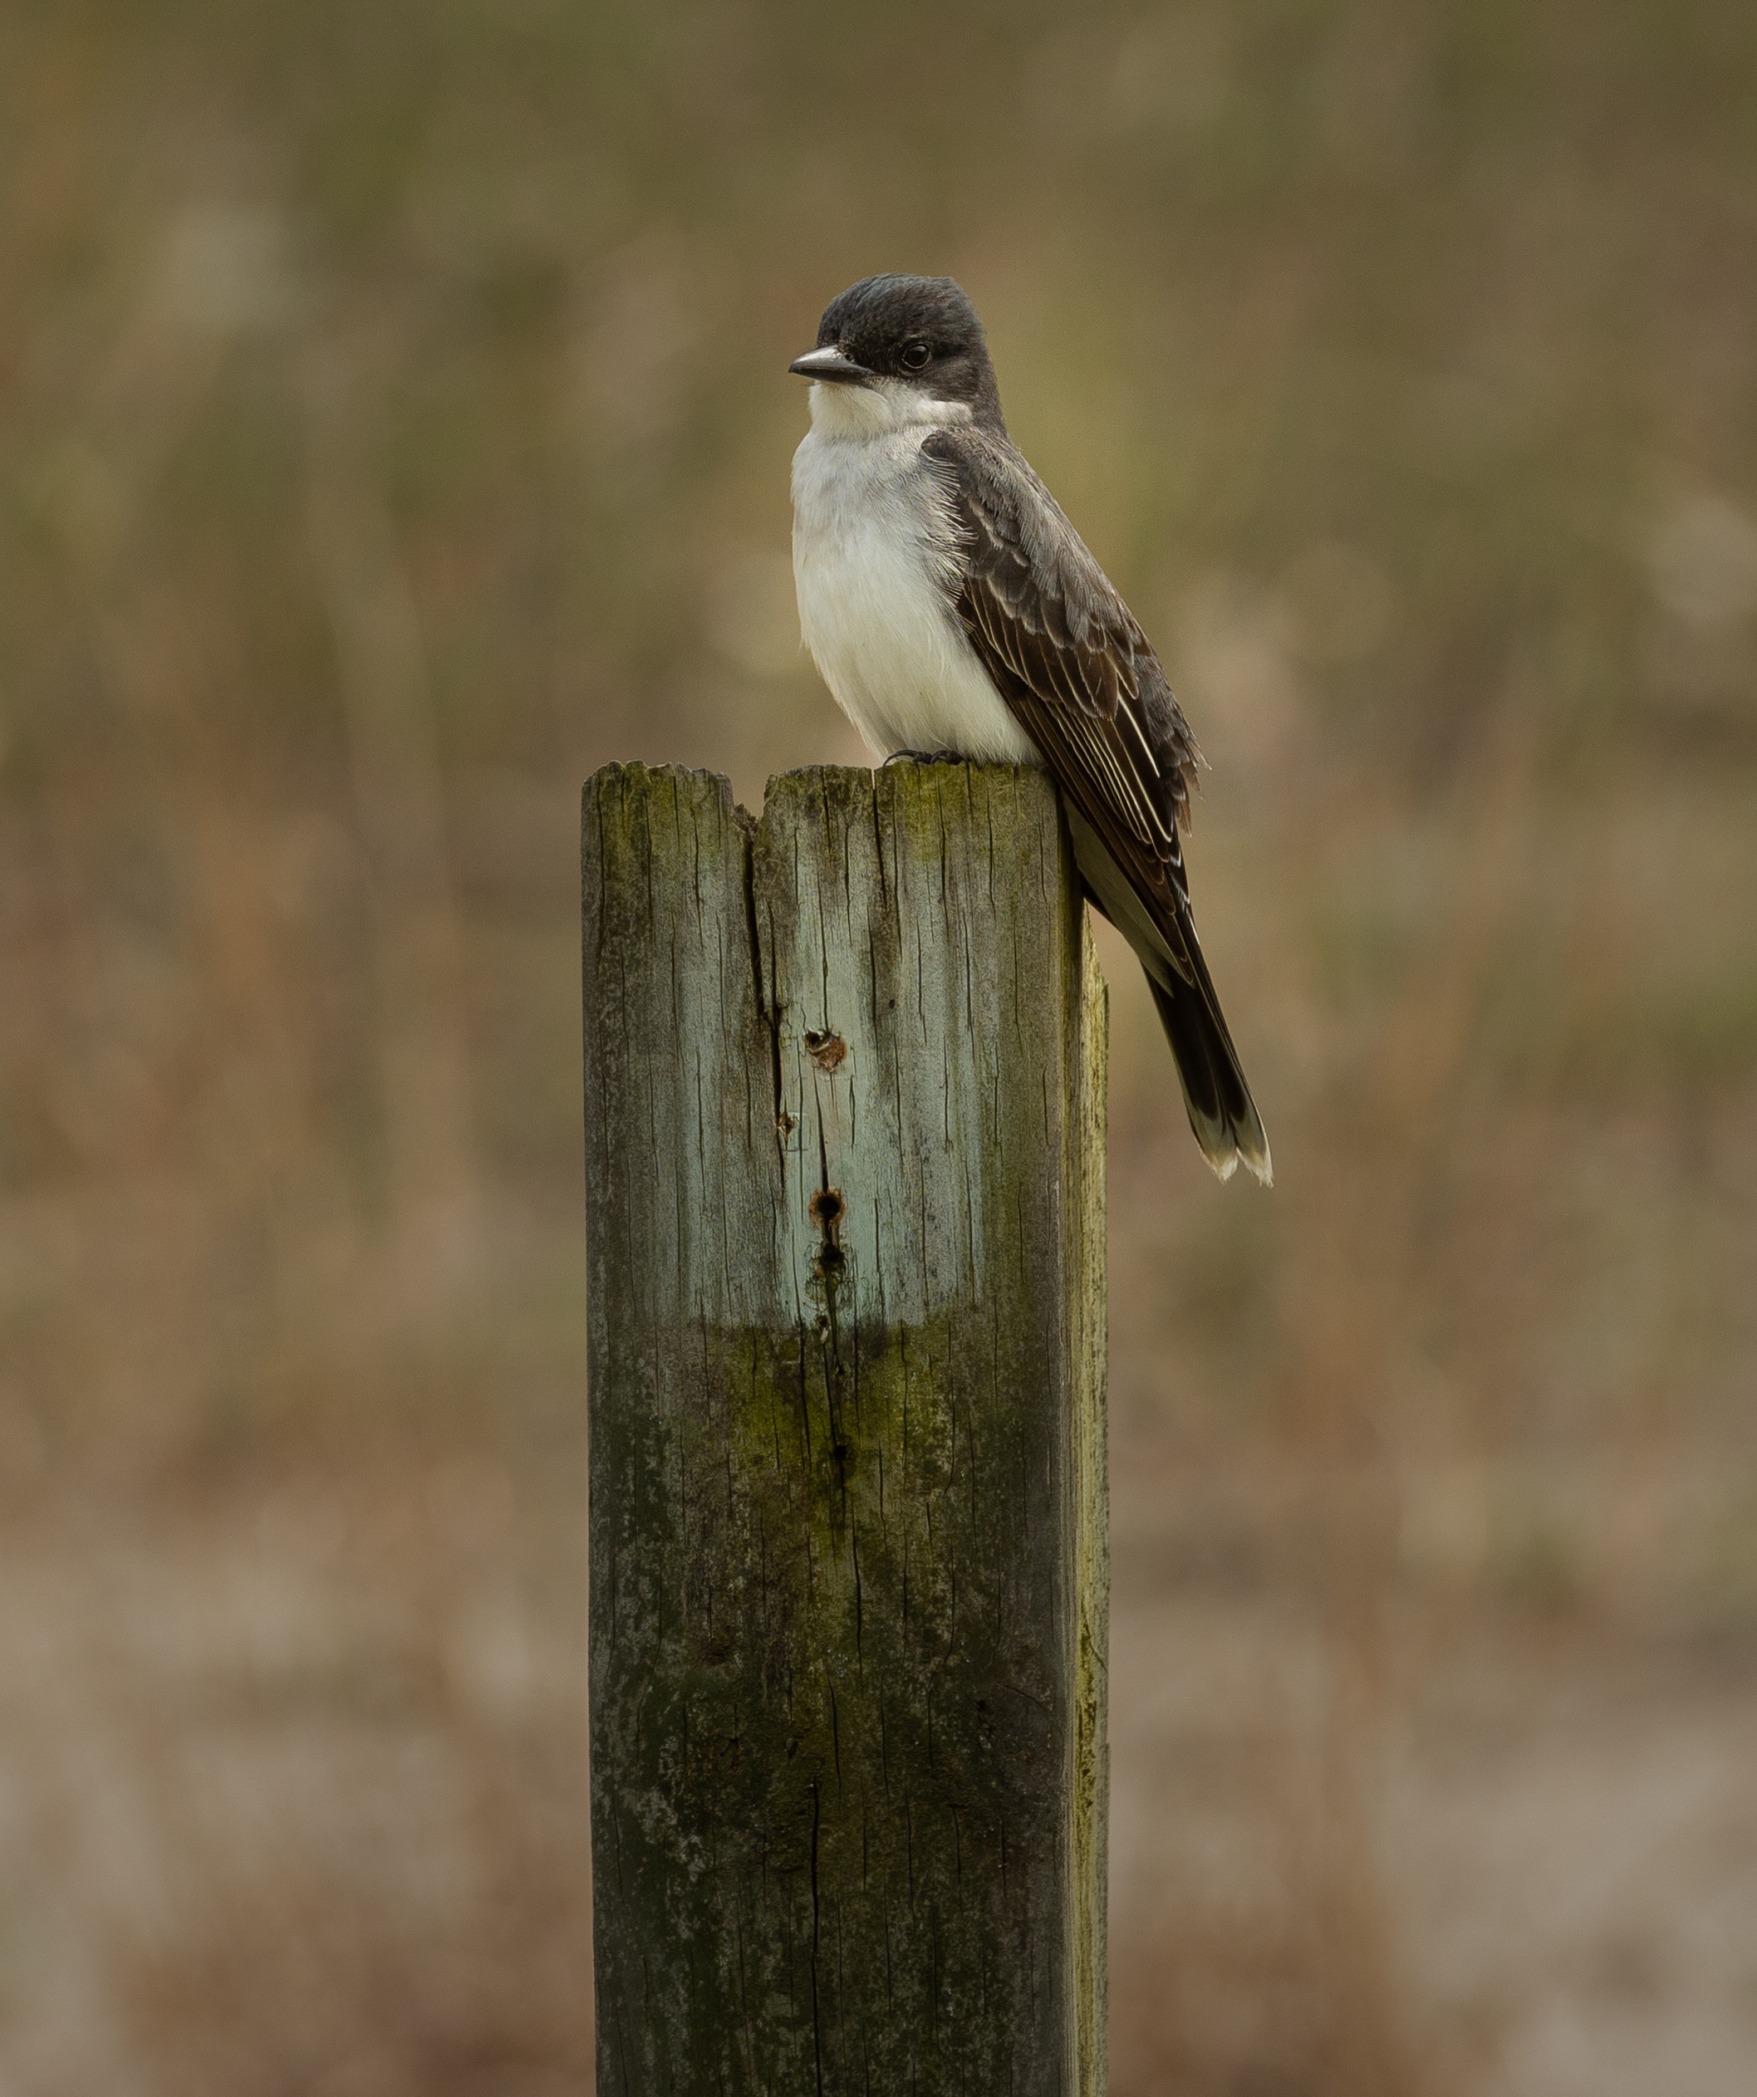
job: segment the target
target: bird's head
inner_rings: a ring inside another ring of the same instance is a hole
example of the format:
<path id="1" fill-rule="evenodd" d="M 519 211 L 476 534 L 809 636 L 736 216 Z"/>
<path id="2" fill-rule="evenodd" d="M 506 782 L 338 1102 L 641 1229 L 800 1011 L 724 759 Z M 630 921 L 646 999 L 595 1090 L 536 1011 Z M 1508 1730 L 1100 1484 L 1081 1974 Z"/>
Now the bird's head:
<path id="1" fill-rule="evenodd" d="M 790 371 L 825 385 L 865 389 L 885 395 L 903 406 L 941 404 L 991 428 L 1003 427 L 998 392 L 981 323 L 966 293 L 953 279 L 887 274 L 865 278 L 838 296 L 822 313 L 815 348 L 790 364 Z"/>

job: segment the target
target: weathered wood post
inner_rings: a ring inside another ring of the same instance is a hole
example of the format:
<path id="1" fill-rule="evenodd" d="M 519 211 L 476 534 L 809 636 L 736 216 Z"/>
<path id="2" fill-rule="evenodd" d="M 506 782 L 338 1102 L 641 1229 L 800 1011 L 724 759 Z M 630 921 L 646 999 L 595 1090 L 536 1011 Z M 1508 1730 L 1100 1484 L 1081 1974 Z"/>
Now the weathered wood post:
<path id="1" fill-rule="evenodd" d="M 703 772 L 611 766 L 584 795 L 584 987 L 590 1321 L 591 1741 L 599 2097 L 1049 2097 L 1094 2097 L 1103 2089 L 1106 1558 L 1102 1172 L 1104 1001 L 1052 789 L 1028 770 L 900 765 L 878 772 L 820 769 L 773 780 L 760 823 L 733 807 L 726 781 Z"/>

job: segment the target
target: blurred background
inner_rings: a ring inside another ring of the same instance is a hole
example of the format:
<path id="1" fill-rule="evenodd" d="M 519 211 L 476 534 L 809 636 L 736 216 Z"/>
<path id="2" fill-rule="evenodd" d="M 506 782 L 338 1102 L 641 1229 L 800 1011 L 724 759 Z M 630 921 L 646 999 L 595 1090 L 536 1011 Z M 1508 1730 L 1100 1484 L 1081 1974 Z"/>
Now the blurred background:
<path id="1" fill-rule="evenodd" d="M 788 560 L 787 466 L 806 402 L 784 367 L 845 283 L 883 267 L 955 272 L 986 315 L 1012 428 L 1156 637 L 1212 764 L 1190 853 L 1203 935 L 1275 1140 L 1277 1189 L 1214 1185 L 1191 1142 L 1139 974 L 1112 939 L 1111 1261 L 1115 1509 L 1113 2051 L 1116 2097 L 1734 2097 L 1757 2054 L 1757 16 L 1746 0 L 1192 0 L 1163 5 L 333 0 L 12 0 L 0 21 L 0 2075 L 5 2096 L 551 2097 L 591 2082 L 584 1710 L 584 1327 L 576 945 L 578 784 L 612 757 L 721 768 L 753 806 L 771 770 L 861 755 L 798 648 Z"/>

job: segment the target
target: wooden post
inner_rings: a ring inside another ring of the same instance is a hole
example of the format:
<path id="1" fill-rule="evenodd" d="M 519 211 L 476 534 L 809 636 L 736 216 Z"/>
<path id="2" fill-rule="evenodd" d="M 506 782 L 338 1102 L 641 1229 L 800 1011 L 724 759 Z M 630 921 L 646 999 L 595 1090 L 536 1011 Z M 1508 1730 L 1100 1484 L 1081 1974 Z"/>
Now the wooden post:
<path id="1" fill-rule="evenodd" d="M 896 765 L 880 772 L 820 769 L 773 780 L 760 823 L 733 806 L 726 781 L 698 771 L 609 766 L 585 788 L 583 858 L 590 1393 L 591 1745 L 599 2097 L 1095 2097 L 1104 2088 L 1105 1532 L 1102 1159 L 1105 1005 L 1054 792 L 1040 774 L 1007 768 Z"/>

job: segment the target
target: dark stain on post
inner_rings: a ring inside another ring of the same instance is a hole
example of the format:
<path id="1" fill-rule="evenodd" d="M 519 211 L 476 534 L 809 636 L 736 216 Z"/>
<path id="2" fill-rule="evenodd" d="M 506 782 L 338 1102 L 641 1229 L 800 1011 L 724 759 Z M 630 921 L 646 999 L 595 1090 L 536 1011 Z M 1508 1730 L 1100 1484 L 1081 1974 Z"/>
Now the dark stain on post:
<path id="1" fill-rule="evenodd" d="M 841 1222 L 844 1212 L 844 1203 L 839 1188 L 823 1188 L 814 1193 L 809 1204 L 809 1217 L 821 1232 L 823 1243 L 816 1258 L 819 1271 L 829 1271 L 843 1266 L 844 1258 L 839 1242 Z"/>
<path id="2" fill-rule="evenodd" d="M 821 1233 L 821 1242 L 813 1263 L 815 1284 L 820 1291 L 823 1308 L 817 1324 L 830 1420 L 830 1448 L 845 1511 L 848 1467 L 852 1452 L 842 1424 L 842 1408 L 849 1380 L 848 1364 L 844 1359 L 838 1297 L 847 1258 L 838 1241 L 846 1204 L 839 1188 L 824 1186 L 812 1194 L 808 1214 Z"/>
<path id="3" fill-rule="evenodd" d="M 847 1045 L 839 1035 L 829 1030 L 807 1031 L 803 1038 L 808 1053 L 821 1070 L 832 1075 L 847 1057 Z"/>

